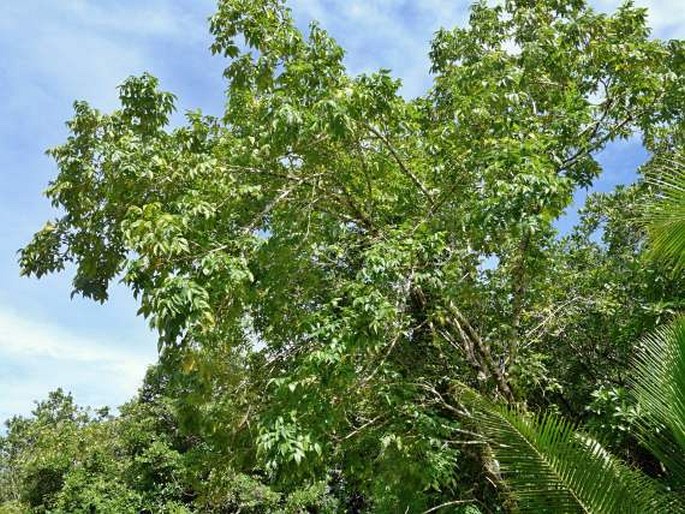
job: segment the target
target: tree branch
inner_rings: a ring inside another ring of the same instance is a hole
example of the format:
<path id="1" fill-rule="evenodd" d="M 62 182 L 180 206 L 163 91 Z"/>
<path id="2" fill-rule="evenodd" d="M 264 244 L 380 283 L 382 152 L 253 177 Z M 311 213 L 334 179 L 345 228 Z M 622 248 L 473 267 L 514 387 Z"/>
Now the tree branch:
<path id="1" fill-rule="evenodd" d="M 372 126 L 367 124 L 367 128 L 377 137 L 383 142 L 390 152 L 392 156 L 404 174 L 408 176 L 428 200 L 432 206 L 434 202 L 434 199 L 424 184 L 420 180 L 405 164 L 387 138 L 379 131 Z"/>

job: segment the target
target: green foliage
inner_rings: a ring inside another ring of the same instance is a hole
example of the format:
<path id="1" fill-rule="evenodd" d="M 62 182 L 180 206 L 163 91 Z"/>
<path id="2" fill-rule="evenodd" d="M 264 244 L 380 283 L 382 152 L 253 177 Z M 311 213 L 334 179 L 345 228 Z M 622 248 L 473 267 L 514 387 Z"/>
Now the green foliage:
<path id="1" fill-rule="evenodd" d="M 627 444 L 634 431 L 637 418 L 639 414 L 638 409 L 630 392 L 624 387 L 603 386 L 592 392 L 592 400 L 585 409 L 593 416 L 586 422 L 587 428 L 596 433 L 604 434 L 613 445 Z"/>
<path id="2" fill-rule="evenodd" d="M 197 512 L 234 512 L 299 514 L 313 510 L 322 514 L 337 512 L 338 499 L 333 496 L 326 481 L 308 484 L 284 493 L 273 488 L 265 479 L 231 470 L 217 457 L 217 449 L 207 445 L 196 435 L 181 432 L 178 418 L 170 406 L 174 401 L 166 395 L 165 384 L 157 382 L 159 370 L 152 369 L 139 397 L 123 406 L 120 416 L 96 415 L 75 405 L 72 398 L 59 390 L 40 403 L 30 418 L 15 417 L 7 423 L 7 434 L 0 438 L 0 512 L 108 513 L 147 512 L 178 514 Z"/>
<path id="3" fill-rule="evenodd" d="M 685 320 L 681 317 L 671 325 L 662 328 L 644 338 L 638 352 L 633 378 L 633 388 L 641 410 L 642 442 L 654 453 L 673 475 L 679 488 L 685 487 L 685 465 L 680 457 L 685 450 Z"/>
<path id="4" fill-rule="evenodd" d="M 178 461 L 180 457 L 163 433 L 145 432 L 145 417 L 125 415 L 117 419 L 102 414 L 94 416 L 87 410 L 75 406 L 71 397 L 59 390 L 50 394 L 48 400 L 38 404 L 31 418 L 14 418 L 7 423 L 7 435 L 2 438 L 6 468 L 3 473 L 3 478 L 10 480 L 14 487 L 7 492 L 19 500 L 33 512 L 127 512 L 143 510 L 158 512 L 179 512 L 176 499 L 182 497 L 182 490 L 177 489 L 179 476 L 173 475 L 173 466 L 179 467 Z M 147 439 L 141 446 L 140 439 Z"/>
<path id="5" fill-rule="evenodd" d="M 494 405 L 470 392 L 466 392 L 468 404 L 475 405 L 474 418 L 479 430 L 486 438 L 493 454 L 492 467 L 512 488 L 519 512 L 568 512 L 613 513 L 672 512 L 675 507 L 667 501 L 666 491 L 646 477 L 624 465 L 608 453 L 595 439 L 575 431 L 572 424 L 553 414 L 528 417 L 504 407 Z"/>
<path id="6" fill-rule="evenodd" d="M 575 430 L 573 425 L 553 414 L 539 415 L 531 419 L 504 407 L 497 406 L 467 388 L 463 394 L 467 403 L 474 407 L 478 431 L 484 435 L 494 455 L 494 463 L 512 488 L 519 510 L 534 512 L 671 512 L 685 510 L 685 468 L 681 457 L 685 449 L 685 320 L 681 316 L 671 324 L 660 328 L 644 338 L 631 369 L 632 392 L 637 402 L 636 406 L 625 407 L 630 403 L 623 390 L 596 391 L 594 402 L 587 408 L 601 415 L 606 406 L 620 402 L 620 407 L 612 406 L 611 418 L 629 420 L 627 424 L 611 424 L 611 428 L 623 431 L 637 427 L 637 436 L 668 471 L 666 478 L 668 487 L 659 486 L 639 471 L 626 467 L 612 456 L 595 440 Z M 649 229 L 652 235 L 652 255 L 658 259 L 675 259 L 677 267 L 685 248 L 679 245 L 681 228 L 678 223 L 663 223 L 663 217 L 678 214 L 674 204 L 682 200 L 683 192 L 672 188 L 670 194 L 653 201 L 646 214 Z"/>
<path id="7" fill-rule="evenodd" d="M 222 0 L 210 22 L 214 53 L 226 57 L 227 103 L 220 118 L 188 111 L 183 127 L 167 127 L 176 100 L 149 75 L 128 78 L 120 88 L 120 108 L 108 114 L 76 101 L 67 142 L 49 151 L 59 169 L 46 194 L 61 215 L 46 224 L 20 253 L 21 272 L 32 277 L 73 268 L 73 293 L 105 302 L 109 284 L 120 277 L 140 302 L 140 312 L 159 334 L 160 364 L 137 399 L 115 419 L 69 421 L 40 433 L 42 463 L 22 463 L 11 501 L 30 501 L 44 509 L 75 509 L 79 501 L 98 509 L 138 507 L 157 512 L 188 508 L 261 512 L 306 509 L 419 513 L 444 504 L 498 511 L 507 506 L 507 492 L 498 488 L 482 464 L 488 456 L 460 438 L 469 420 L 449 402 L 450 385 L 456 378 L 487 398 L 565 413 L 575 422 L 592 415 L 593 392 L 626 386 L 625 370 L 637 339 L 681 309 L 683 277 L 651 262 L 644 253 L 645 232 L 634 219 L 647 188 L 641 184 L 590 198 L 577 229 L 561 239 L 554 226 L 580 188 L 588 187 L 603 171 L 594 156 L 611 141 L 640 134 L 654 156 L 670 155 L 682 139 L 682 44 L 651 39 L 644 10 L 627 3 L 612 14 L 597 13 L 580 0 L 507 1 L 502 5 L 474 4 L 467 27 L 437 31 L 430 48 L 433 87 L 418 99 L 405 99 L 388 69 L 352 77 L 344 68 L 344 50 L 316 23 L 302 33 L 281 0 Z M 516 425 L 517 438 L 555 452 L 555 431 L 569 438 L 569 426 L 541 418 L 542 425 Z M 32 421 L 17 419 L 8 434 L 17 434 L 39 427 Z M 634 458 L 629 437 L 614 444 Z M 598 449 L 588 463 L 601 472 Z M 98 455 L 124 455 L 107 465 Z M 590 503 L 599 501 L 595 490 L 585 489 Z M 65 437 L 65 452 L 49 453 Z"/>
<path id="8" fill-rule="evenodd" d="M 652 178 L 651 182 L 659 190 L 659 196 L 646 207 L 645 217 L 651 248 L 654 256 L 672 266 L 677 271 L 681 271 L 685 265 L 685 174 L 680 163 L 676 162 L 672 164 L 660 167 L 661 175 L 657 178 Z"/>
<path id="9" fill-rule="evenodd" d="M 626 466 L 610 454 L 593 438 L 576 430 L 573 425 L 554 414 L 530 416 L 493 403 L 469 389 L 462 390 L 461 400 L 473 408 L 475 427 L 485 438 L 492 453 L 491 467 L 512 489 L 518 511 L 525 512 L 595 512 L 599 513 L 648 512 L 662 513 L 679 512 L 684 509 L 685 471 L 681 457 L 685 448 L 685 414 L 683 397 L 685 369 L 685 323 L 681 317 L 673 324 L 658 330 L 644 339 L 633 367 L 632 391 L 637 401 L 637 409 L 631 409 L 630 420 L 637 428 L 636 435 L 667 469 L 664 485 L 660 485 L 639 471 Z M 597 408 L 616 399 L 617 392 L 596 395 L 596 400 L 590 408 Z"/>
<path id="10" fill-rule="evenodd" d="M 612 192 L 591 194 L 581 212 L 578 225 L 556 245 L 547 262 L 546 277 L 537 284 L 536 303 L 530 315 L 535 324 L 527 333 L 528 337 L 521 350 L 522 363 L 520 368 L 528 402 L 543 408 L 556 404 L 564 414 L 579 420 L 592 413 L 585 408 L 595 399 L 593 395 L 603 389 L 624 389 L 628 386 L 626 370 L 633 355 L 636 342 L 648 332 L 673 318 L 683 307 L 684 274 L 673 271 L 652 258 L 645 249 L 645 231 L 640 216 L 652 195 L 645 181 L 631 186 L 619 187 Z"/>

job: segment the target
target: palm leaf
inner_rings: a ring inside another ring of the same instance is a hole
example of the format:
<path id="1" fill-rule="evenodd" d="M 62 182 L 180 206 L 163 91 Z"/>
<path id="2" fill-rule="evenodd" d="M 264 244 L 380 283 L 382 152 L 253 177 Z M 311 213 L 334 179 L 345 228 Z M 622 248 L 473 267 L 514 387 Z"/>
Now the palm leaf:
<path id="1" fill-rule="evenodd" d="M 648 182 L 657 188 L 658 193 L 654 200 L 647 205 L 644 211 L 644 215 L 650 246 L 650 251 L 653 257 L 671 265 L 677 270 L 685 269 L 685 166 L 674 161 L 668 166 L 660 167 L 660 176 L 648 178 Z"/>
<path id="2" fill-rule="evenodd" d="M 489 442 L 494 460 L 505 483 L 511 486 L 519 511 L 534 513 L 644 513 L 673 512 L 665 496 L 654 482 L 638 472 L 626 466 L 613 457 L 594 439 L 576 432 L 573 425 L 555 415 L 550 414 L 527 418 L 520 413 L 492 403 L 469 389 L 464 396 L 472 407 L 478 430 Z"/>
<path id="3" fill-rule="evenodd" d="M 632 377 L 632 386 L 642 413 L 640 434 L 643 444 L 653 452 L 670 471 L 677 485 L 685 488 L 685 317 L 681 317 L 669 326 L 659 329 L 644 339 L 639 347 Z"/>

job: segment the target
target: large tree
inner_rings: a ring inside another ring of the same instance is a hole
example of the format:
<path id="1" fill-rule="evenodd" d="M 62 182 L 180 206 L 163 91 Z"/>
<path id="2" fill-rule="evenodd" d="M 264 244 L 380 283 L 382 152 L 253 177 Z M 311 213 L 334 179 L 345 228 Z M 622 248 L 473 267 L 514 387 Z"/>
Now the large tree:
<path id="1" fill-rule="evenodd" d="M 556 319 L 574 300 L 559 287 L 565 283 L 580 297 L 593 285 L 591 278 L 579 283 L 560 262 L 576 266 L 577 278 L 599 261 L 609 265 L 627 260 L 603 247 L 593 256 L 588 232 L 561 244 L 554 226 L 579 188 L 590 186 L 603 170 L 593 156 L 611 141 L 640 133 L 649 149 L 666 153 L 676 140 L 674 127 L 682 123 L 683 44 L 650 39 L 645 11 L 627 4 L 610 15 L 595 12 L 581 0 L 508 1 L 498 7 L 474 4 L 468 27 L 436 32 L 430 52 L 434 84 L 423 97 L 407 100 L 388 71 L 351 77 L 343 64 L 344 51 L 315 23 L 305 35 L 295 25 L 288 9 L 278 0 L 222 0 L 211 22 L 214 52 L 227 56 L 227 103 L 220 118 L 189 111 L 184 127 L 168 129 L 175 96 L 159 90 L 157 80 L 149 75 L 129 78 L 120 88 L 121 108 L 108 115 L 77 101 L 67 143 L 51 150 L 60 172 L 46 193 L 62 215 L 47 224 L 20 253 L 23 273 L 37 276 L 67 268 L 74 271 L 74 292 L 104 302 L 111 281 L 121 277 L 141 301 L 141 312 L 158 331 L 161 362 L 186 386 L 183 407 L 189 418 L 226 443 L 228 457 L 237 467 L 257 469 L 281 486 L 340 472 L 346 487 L 373 501 L 376 511 L 397 512 L 398 505 L 418 511 L 458 492 L 465 481 L 478 486 L 468 494 L 483 498 L 489 483 L 470 467 L 478 458 L 465 444 L 459 410 L 448 398 L 455 379 L 511 404 L 527 402 L 533 373 L 556 355 L 577 354 L 559 327 L 582 333 L 572 316 Z M 571 367 L 549 378 L 552 385 L 578 372 Z M 639 252 L 624 233 L 624 247 Z"/>

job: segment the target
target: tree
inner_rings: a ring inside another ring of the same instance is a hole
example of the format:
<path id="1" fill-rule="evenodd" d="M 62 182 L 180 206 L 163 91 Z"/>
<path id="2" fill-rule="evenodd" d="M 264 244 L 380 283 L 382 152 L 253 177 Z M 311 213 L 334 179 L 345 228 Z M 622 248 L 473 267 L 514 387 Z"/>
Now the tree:
<path id="1" fill-rule="evenodd" d="M 561 251 L 553 223 L 564 212 L 577 188 L 589 186 L 602 170 L 593 155 L 612 140 L 641 132 L 651 149 L 666 145 L 681 114 L 680 69 L 682 46 L 650 40 L 645 11 L 627 4 L 611 15 L 596 13 L 581 0 L 509 1 L 502 6 L 473 5 L 468 28 L 438 31 L 430 49 L 434 85 L 423 97 L 408 100 L 399 95 L 400 82 L 385 71 L 353 77 L 344 69 L 342 48 L 316 23 L 304 35 L 280 0 L 222 0 L 210 25 L 215 41 L 212 51 L 227 57 L 228 99 L 221 118 L 189 112 L 185 127 L 166 129 L 175 101 L 150 75 L 128 78 L 120 88 L 121 109 L 107 115 L 77 101 L 67 143 L 49 151 L 60 169 L 46 194 L 64 214 L 46 225 L 20 253 L 23 274 L 39 276 L 74 266 L 74 292 L 104 302 L 110 282 L 120 276 L 141 301 L 141 312 L 158 331 L 161 361 L 180 384 L 188 416 L 207 436 L 234 442 L 225 457 L 236 469 L 258 471 L 285 492 L 337 472 L 350 497 L 366 498 L 377 512 L 420 511 L 462 494 L 488 502 L 500 501 L 477 466 L 482 456 L 458 440 L 464 422 L 446 398 L 455 376 L 486 395 L 513 403 L 526 401 L 532 359 L 527 340 L 550 312 L 563 307 L 564 300 L 549 294 L 547 271 Z M 547 358 L 566 343 L 541 323 L 545 344 L 534 352 Z"/>
<path id="2" fill-rule="evenodd" d="M 576 430 L 573 425 L 552 414 L 542 415 L 532 418 L 493 404 L 467 389 L 464 400 L 475 408 L 479 431 L 486 437 L 498 467 L 512 487 L 520 509 L 526 512 L 594 512 L 598 513 L 651 512 L 679 512 L 685 510 L 685 466 L 681 457 L 685 452 L 685 319 L 681 316 L 670 325 L 662 328 L 644 338 L 637 350 L 632 369 L 631 386 L 639 408 L 635 428 L 641 443 L 659 459 L 663 469 L 662 485 L 615 459 L 596 440 Z M 644 212 L 654 257 L 672 262 L 679 267 L 685 252 L 679 208 L 685 201 L 685 190 L 677 186 L 683 179 L 683 172 L 668 171 L 669 181 L 662 183 L 666 189 Z"/>
<path id="3" fill-rule="evenodd" d="M 324 514 L 335 512 L 338 500 L 330 494 L 325 483 L 311 484 L 285 495 L 273 489 L 257 476 L 246 475 L 225 465 L 214 448 L 197 433 L 181 430 L 181 422 L 174 406 L 176 400 L 168 395 L 176 392 L 157 367 L 149 370 L 140 394 L 122 407 L 119 415 L 113 417 L 104 411 L 95 412 L 77 406 L 70 395 L 58 390 L 49 394 L 48 399 L 40 402 L 30 417 L 15 417 L 7 423 L 7 433 L 0 437 L 0 513 L 9 514 L 30 512 L 73 513 L 98 513 L 145 512 L 181 514 L 195 512 L 209 513 L 242 512 L 253 514 L 303 514 L 306 508 Z"/>

